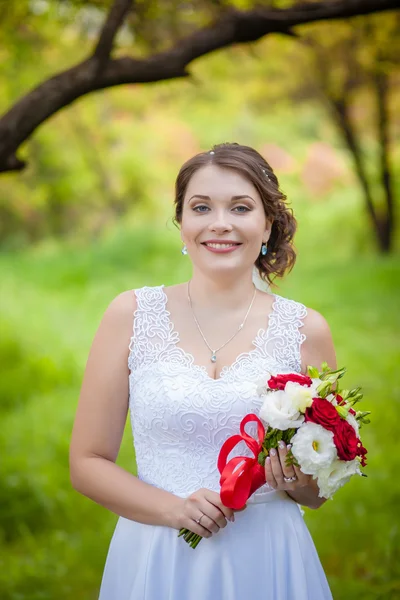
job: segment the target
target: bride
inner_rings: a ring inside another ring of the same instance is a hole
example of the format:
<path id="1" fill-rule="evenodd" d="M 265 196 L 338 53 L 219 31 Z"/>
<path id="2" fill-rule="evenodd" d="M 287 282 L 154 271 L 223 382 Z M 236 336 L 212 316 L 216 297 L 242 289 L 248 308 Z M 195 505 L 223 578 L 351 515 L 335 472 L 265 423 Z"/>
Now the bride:
<path id="1" fill-rule="evenodd" d="M 99 596 L 101 600 L 229 600 L 323 600 L 332 598 L 324 572 L 298 505 L 319 508 L 326 499 L 319 497 L 316 482 L 296 467 L 285 465 L 286 448 L 284 443 L 266 464 L 266 484 L 250 497 L 244 509 L 235 512 L 221 504 L 217 455 L 226 438 L 239 432 L 239 424 L 246 413 L 259 411 L 263 399 L 256 394 L 257 383 L 270 372 L 305 372 L 308 365 L 320 366 L 323 361 L 336 370 L 336 359 L 329 326 L 322 315 L 296 301 L 274 294 L 268 284 L 294 267 L 296 255 L 292 243 L 297 224 L 270 166 L 255 149 L 237 144 L 221 144 L 190 159 L 182 166 L 176 181 L 175 214 L 183 244 L 182 260 L 192 260 L 191 280 L 170 286 L 148 286 L 123 292 L 110 303 L 96 333 L 87 362 L 70 445 L 70 471 L 73 488 L 119 516 L 106 561 Z M 131 420 L 138 476 L 115 465 L 128 412 Z M 194 550 L 177 535 L 183 527 L 206 538 Z M 246 455 L 248 449 L 239 446 L 231 455 Z"/>

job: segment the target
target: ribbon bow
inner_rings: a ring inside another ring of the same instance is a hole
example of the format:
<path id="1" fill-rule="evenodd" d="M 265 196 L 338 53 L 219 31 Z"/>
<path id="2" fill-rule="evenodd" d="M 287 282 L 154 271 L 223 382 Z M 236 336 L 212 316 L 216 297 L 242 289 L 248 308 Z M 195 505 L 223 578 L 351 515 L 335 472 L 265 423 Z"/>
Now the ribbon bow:
<path id="1" fill-rule="evenodd" d="M 219 454 L 217 466 L 221 475 L 220 480 L 221 489 L 220 496 L 223 504 L 228 507 L 234 509 L 242 509 L 248 498 L 260 487 L 266 482 L 264 466 L 263 468 L 258 462 L 258 456 L 262 449 L 262 445 L 265 434 L 265 430 L 263 425 L 259 418 L 254 414 L 248 414 L 242 420 L 240 424 L 240 434 L 229 437 L 222 446 Z M 233 457 L 227 464 L 227 457 L 234 447 L 243 439 L 249 448 L 253 452 L 254 457 L 241 456 Z M 245 426 L 247 423 L 253 421 L 257 422 L 257 433 L 258 439 L 256 439 L 246 433 Z"/>

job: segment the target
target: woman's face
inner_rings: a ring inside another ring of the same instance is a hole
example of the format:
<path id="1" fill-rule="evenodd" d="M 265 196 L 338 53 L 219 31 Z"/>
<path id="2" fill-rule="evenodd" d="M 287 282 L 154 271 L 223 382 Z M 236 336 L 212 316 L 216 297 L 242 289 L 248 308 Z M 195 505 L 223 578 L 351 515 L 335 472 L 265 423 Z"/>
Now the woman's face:
<path id="1" fill-rule="evenodd" d="M 189 182 L 183 202 L 181 225 L 181 237 L 186 246 L 194 266 L 207 273 L 223 274 L 245 272 L 248 268 L 251 272 L 254 264 L 260 253 L 262 243 L 268 241 L 272 224 L 267 220 L 260 196 L 251 182 L 234 170 L 211 165 L 207 165 L 196 171 Z M 228 248 L 218 247 L 218 243 L 228 244 Z"/>

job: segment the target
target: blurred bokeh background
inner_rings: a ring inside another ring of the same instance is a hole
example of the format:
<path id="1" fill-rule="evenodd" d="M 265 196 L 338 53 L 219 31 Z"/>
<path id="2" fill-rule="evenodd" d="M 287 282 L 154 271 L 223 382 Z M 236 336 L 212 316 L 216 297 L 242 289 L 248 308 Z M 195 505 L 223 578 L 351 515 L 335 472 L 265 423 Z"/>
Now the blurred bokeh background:
<path id="1" fill-rule="evenodd" d="M 15 155 L 27 166 L 15 170 L 0 141 L 0 329 L 0 599 L 88 600 L 97 598 L 103 565 L 117 517 L 72 490 L 68 471 L 68 444 L 82 377 L 90 344 L 106 306 L 120 291 L 145 285 L 174 284 L 190 278 L 190 261 L 181 255 L 180 234 L 172 222 L 173 185 L 178 169 L 187 158 L 220 142 L 235 141 L 256 147 L 274 167 L 299 223 L 296 243 L 299 258 L 293 271 L 273 291 L 302 302 L 322 313 L 331 325 L 339 365 L 348 366 L 347 386 L 364 386 L 364 409 L 372 411 L 372 424 L 364 430 L 364 443 L 369 450 L 368 478 L 355 478 L 318 511 L 307 510 L 305 515 L 336 600 L 400 598 L 399 368 L 400 284 L 398 211 L 400 190 L 400 13 L 386 11 L 337 20 L 315 20 L 282 33 L 273 33 L 249 44 L 234 43 L 196 59 L 186 67 L 191 76 L 117 86 L 84 95 L 48 117 L 22 144 Z M 113 2 L 109 0 L 21 0 L 0 5 L 0 140 L 19 134 L 9 110 L 35 86 L 90 57 Z M 129 55 L 141 59 L 179 46 L 179 41 L 228 14 L 230 9 L 252 10 L 256 3 L 191 0 L 187 2 L 138 2 L 115 35 L 113 57 Z M 127 425 L 118 463 L 134 473 L 136 468 L 130 429 Z M 293 0 L 262 2 L 266 9 L 292 11 Z M 28 101 L 18 122 L 22 128 L 36 113 L 38 106 Z M 301 10 L 313 9 L 308 1 Z"/>

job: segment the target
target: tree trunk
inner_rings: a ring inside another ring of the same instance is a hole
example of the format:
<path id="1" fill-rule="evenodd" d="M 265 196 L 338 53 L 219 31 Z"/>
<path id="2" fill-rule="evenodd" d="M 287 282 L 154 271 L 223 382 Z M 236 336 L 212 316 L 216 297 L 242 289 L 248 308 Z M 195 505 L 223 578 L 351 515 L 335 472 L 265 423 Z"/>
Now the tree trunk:
<path id="1" fill-rule="evenodd" d="M 393 235 L 395 227 L 394 202 L 394 198 L 389 156 L 388 111 L 388 79 L 386 74 L 378 63 L 375 79 L 375 90 L 377 103 L 378 123 L 378 132 L 380 144 L 380 162 L 381 180 L 385 198 L 386 210 L 380 221 L 380 248 L 382 252 L 388 253 L 392 250 Z"/>

